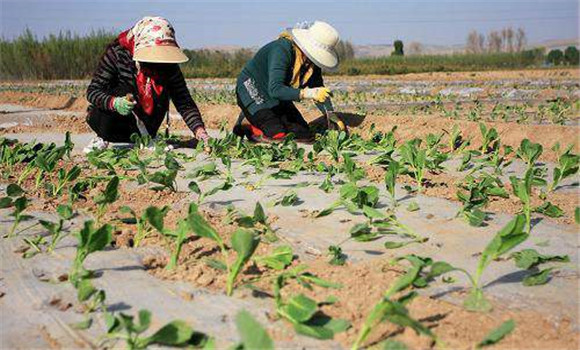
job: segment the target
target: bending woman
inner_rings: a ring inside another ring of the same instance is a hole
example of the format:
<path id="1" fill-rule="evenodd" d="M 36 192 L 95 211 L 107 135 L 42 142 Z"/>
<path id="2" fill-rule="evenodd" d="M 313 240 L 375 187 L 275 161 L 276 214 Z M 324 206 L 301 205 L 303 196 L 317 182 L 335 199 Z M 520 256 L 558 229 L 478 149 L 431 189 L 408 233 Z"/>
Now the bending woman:
<path id="1" fill-rule="evenodd" d="M 130 136 L 135 133 L 155 137 L 169 108 L 170 99 L 196 138 L 205 141 L 209 139 L 199 110 L 188 91 L 183 75 L 178 64 L 188 60 L 177 44 L 173 27 L 166 19 L 159 17 L 144 17 L 133 28 L 123 32 L 108 46 L 102 59 L 87 90 L 87 99 L 90 104 L 86 122 L 97 135 L 85 149 L 85 152 L 106 148 L 109 142 L 131 142 Z"/>
<path id="2" fill-rule="evenodd" d="M 313 100 L 321 112 L 325 113 L 333 110 L 330 98 L 330 89 L 323 87 L 322 68 L 332 70 L 338 66 L 338 58 L 335 48 L 339 40 L 338 32 L 331 26 L 324 22 L 317 21 L 310 25 L 297 27 L 282 33 L 278 39 L 262 47 L 245 66 L 237 80 L 236 91 L 238 104 L 242 111 L 234 130 L 235 134 L 241 135 L 240 124 L 245 116 L 251 125 L 252 137 L 258 141 L 269 141 L 282 140 L 288 133 L 293 133 L 297 140 L 305 141 L 310 140 L 312 136 L 307 123 L 292 101 L 308 99 Z"/>

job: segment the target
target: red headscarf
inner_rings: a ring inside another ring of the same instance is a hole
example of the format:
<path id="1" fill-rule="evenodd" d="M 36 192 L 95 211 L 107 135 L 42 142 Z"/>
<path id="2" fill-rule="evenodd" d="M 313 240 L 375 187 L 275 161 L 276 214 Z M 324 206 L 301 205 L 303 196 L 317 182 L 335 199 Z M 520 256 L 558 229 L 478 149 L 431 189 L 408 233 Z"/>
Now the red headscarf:
<path id="1" fill-rule="evenodd" d="M 154 105 L 154 99 L 153 92 L 156 96 L 160 96 L 164 89 L 159 73 L 147 67 L 140 67 L 138 64 L 138 73 L 136 79 L 136 83 L 138 90 L 139 97 L 138 101 L 145 114 L 150 115 L 153 113 Z M 134 35 L 129 39 L 127 35 L 130 30 L 128 30 L 121 33 L 118 38 L 120 45 L 127 50 L 133 55 L 134 47 Z"/>

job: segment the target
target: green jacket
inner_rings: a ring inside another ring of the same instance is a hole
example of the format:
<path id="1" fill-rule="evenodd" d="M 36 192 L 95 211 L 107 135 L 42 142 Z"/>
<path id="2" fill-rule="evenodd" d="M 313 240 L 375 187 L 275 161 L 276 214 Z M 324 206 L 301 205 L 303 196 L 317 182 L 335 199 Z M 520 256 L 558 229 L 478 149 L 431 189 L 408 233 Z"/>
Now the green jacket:
<path id="1" fill-rule="evenodd" d="M 300 90 L 290 86 L 294 61 L 294 54 L 293 45 L 291 41 L 285 38 L 281 38 L 271 42 L 260 49 L 255 55 L 244 67 L 237 80 L 236 91 L 241 103 L 249 112 L 253 114 L 260 110 L 272 108 L 280 103 L 280 101 L 299 101 Z M 322 72 L 319 67 L 315 67 L 313 74 L 307 83 L 301 88 L 310 87 L 310 88 L 323 86 Z"/>

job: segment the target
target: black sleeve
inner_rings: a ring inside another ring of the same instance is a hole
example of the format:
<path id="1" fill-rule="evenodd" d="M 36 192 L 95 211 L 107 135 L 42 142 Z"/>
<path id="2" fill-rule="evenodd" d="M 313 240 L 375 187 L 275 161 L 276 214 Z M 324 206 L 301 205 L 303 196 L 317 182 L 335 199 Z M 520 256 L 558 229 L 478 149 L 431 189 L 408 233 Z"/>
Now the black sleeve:
<path id="1" fill-rule="evenodd" d="M 109 87 L 112 86 L 114 81 L 118 79 L 118 59 L 113 46 L 110 46 L 106 51 L 99 64 L 87 89 L 87 98 L 88 102 L 97 107 L 106 110 L 110 109 L 110 101 L 114 97 L 109 94 Z"/>
<path id="2" fill-rule="evenodd" d="M 205 127 L 201 115 L 201 114 L 188 89 L 183 75 L 178 65 L 176 65 L 170 70 L 170 74 L 168 84 L 168 90 L 172 101 L 178 111 L 191 131 L 194 132 L 197 127 Z"/>
<path id="3" fill-rule="evenodd" d="M 324 83 L 322 75 L 322 69 L 316 66 L 315 65 L 313 74 L 309 80 L 307 84 L 307 87 L 312 88 L 323 87 Z"/>

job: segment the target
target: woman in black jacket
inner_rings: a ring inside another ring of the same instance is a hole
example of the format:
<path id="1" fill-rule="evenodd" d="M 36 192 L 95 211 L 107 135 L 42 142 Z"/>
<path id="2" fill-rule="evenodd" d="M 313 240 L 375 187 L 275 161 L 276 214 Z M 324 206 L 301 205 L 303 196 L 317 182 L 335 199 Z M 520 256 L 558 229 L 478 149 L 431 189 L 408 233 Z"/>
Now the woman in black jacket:
<path id="1" fill-rule="evenodd" d="M 168 112 L 170 99 L 196 138 L 207 142 L 209 138 L 200 113 L 188 90 L 182 73 L 178 64 L 188 60 L 177 44 L 173 27 L 168 21 L 160 17 L 144 17 L 132 28 L 121 33 L 108 47 L 87 90 L 87 99 L 90 105 L 86 122 L 97 135 L 85 149 L 86 153 L 96 149 L 105 149 L 109 142 L 131 142 L 130 136 L 135 133 L 155 137 L 164 118 Z"/>

